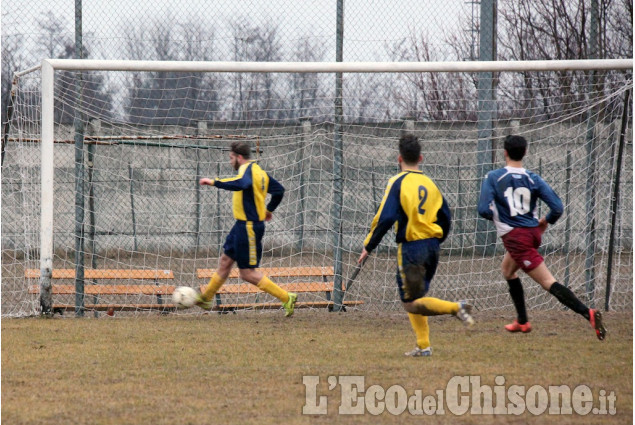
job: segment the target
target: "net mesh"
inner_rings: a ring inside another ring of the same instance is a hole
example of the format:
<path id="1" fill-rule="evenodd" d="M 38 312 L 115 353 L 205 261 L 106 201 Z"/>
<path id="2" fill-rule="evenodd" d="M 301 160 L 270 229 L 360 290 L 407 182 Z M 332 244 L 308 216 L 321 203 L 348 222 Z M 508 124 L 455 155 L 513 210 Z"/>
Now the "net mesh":
<path id="1" fill-rule="evenodd" d="M 491 224 L 478 217 L 476 208 L 483 170 L 503 166 L 502 141 L 507 134 L 523 134 L 531 143 L 524 165 L 550 183 L 565 204 L 565 214 L 543 237 L 542 255 L 555 277 L 589 304 L 603 306 L 607 283 L 607 270 L 611 269 L 611 309 L 632 310 L 632 213 L 633 197 L 632 116 L 629 112 L 616 215 L 612 265 L 608 260 L 613 191 L 616 181 L 623 104 L 626 91 L 632 88 L 632 78 L 618 71 L 592 75 L 580 71 L 499 73 L 491 83 L 496 90 L 485 169 L 479 147 L 484 142 L 477 74 L 461 73 L 344 74 L 343 119 L 334 117 L 334 74 L 63 72 L 55 73 L 54 269 L 75 269 L 77 229 L 81 229 L 85 269 L 172 271 L 173 279 L 144 278 L 134 273 L 125 278 L 86 278 L 86 304 L 129 306 L 133 314 L 146 314 L 148 304 L 171 303 L 166 294 L 96 294 L 93 285 L 198 286 L 208 283 L 196 271 L 216 268 L 225 238 L 233 223 L 231 193 L 198 185 L 200 177 L 228 177 L 234 173 L 228 159 L 229 144 L 237 139 L 249 142 L 260 165 L 286 187 L 285 198 L 266 227 L 261 267 L 333 267 L 334 276 L 280 276 L 272 279 L 280 284 L 322 282 L 341 284 L 351 274 L 389 178 L 397 173 L 397 139 L 404 131 L 416 134 L 423 145 L 423 171 L 437 183 L 450 205 L 453 218 L 452 232 L 442 247 L 439 267 L 429 295 L 450 300 L 471 299 L 480 310 L 513 308 L 500 268 L 504 250 Z M 29 269 L 39 269 L 41 92 L 39 72 L 23 76 L 18 85 L 3 169 L 2 190 L 2 316 L 24 316 L 38 313 L 37 276 L 28 277 Z M 360 272 L 345 300 L 355 302 L 350 308 L 372 311 L 400 310 L 395 278 L 397 246 L 389 233 Z M 528 308 L 555 309 L 561 304 L 523 276 Z M 267 294 L 250 293 L 222 294 L 223 304 L 250 304 L 252 309 L 276 301 Z M 75 116 L 83 122 L 84 170 L 78 177 L 75 165 Z M 302 292 L 299 301 L 323 303 L 332 299 L 329 291 Z M 77 177 L 83 189 L 84 222 L 76 226 Z M 74 306 L 76 297 L 73 291 L 53 295 L 54 305 Z M 53 279 L 53 285 L 74 285 L 74 279 Z M 342 205 L 338 203 L 337 189 L 341 183 Z M 203 310 L 191 309 L 180 314 L 198 314 Z M 540 208 L 541 217 L 548 213 L 544 203 Z"/>

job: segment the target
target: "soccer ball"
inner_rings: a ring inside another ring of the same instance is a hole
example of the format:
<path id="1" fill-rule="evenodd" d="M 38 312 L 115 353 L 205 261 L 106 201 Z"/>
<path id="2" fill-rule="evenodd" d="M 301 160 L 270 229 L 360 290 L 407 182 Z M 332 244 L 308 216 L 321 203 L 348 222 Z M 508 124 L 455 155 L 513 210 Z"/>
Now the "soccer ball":
<path id="1" fill-rule="evenodd" d="M 194 289 L 190 287 L 181 286 L 174 289 L 172 296 L 172 300 L 175 305 L 180 308 L 187 308 L 191 307 L 196 303 L 198 292 Z"/>

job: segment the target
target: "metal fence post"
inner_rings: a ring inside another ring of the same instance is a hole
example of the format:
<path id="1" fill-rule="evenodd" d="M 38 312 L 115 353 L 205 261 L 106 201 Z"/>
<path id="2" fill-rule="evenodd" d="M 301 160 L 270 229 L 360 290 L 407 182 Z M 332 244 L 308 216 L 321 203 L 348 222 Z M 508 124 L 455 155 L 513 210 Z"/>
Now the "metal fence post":
<path id="1" fill-rule="evenodd" d="M 587 178 L 585 191 L 586 207 L 586 233 L 585 280 L 585 290 L 589 307 L 594 307 L 595 275 L 596 226 L 595 220 L 596 208 L 595 174 L 596 160 L 596 119 L 597 105 L 587 111 L 586 149 L 587 157 Z M 590 50 L 590 58 L 597 58 L 598 34 L 598 0 L 591 0 L 591 7 Z M 588 87 L 589 91 L 587 95 L 589 101 L 593 101 L 590 97 L 597 80 L 596 71 L 590 71 Z"/>
<path id="2" fill-rule="evenodd" d="M 82 113 L 81 111 L 83 99 L 83 72 L 77 74 L 76 85 L 77 105 L 74 110 L 75 150 L 75 273 L 75 312 L 76 316 L 80 317 L 84 316 L 84 129 Z M 82 0 L 75 0 L 75 59 L 83 59 L 82 24 Z"/>
<path id="3" fill-rule="evenodd" d="M 487 173 L 493 169 L 494 158 L 493 143 L 493 130 L 496 117 L 495 90 L 495 83 L 494 73 L 490 72 L 478 73 L 478 110 L 477 114 L 478 120 L 477 164 L 477 187 L 475 193 L 479 193 L 481 180 Z M 484 61 L 491 61 L 496 60 L 496 40 L 497 0 L 482 0 L 481 4 L 480 25 L 480 47 L 479 60 Z M 487 221 L 479 219 L 476 224 L 476 248 L 482 251 L 483 255 L 492 255 L 494 251 L 496 234 Z"/>
<path id="4" fill-rule="evenodd" d="M 617 214 L 617 210 L 619 203 L 619 195 L 621 172 L 625 139 L 628 120 L 628 114 L 631 90 L 627 90 L 625 94 L 622 115 L 617 159 L 615 169 L 614 186 L 613 195 L 611 201 L 611 223 L 608 250 L 606 291 L 605 292 L 605 310 L 608 311 L 610 304 L 611 284 L 613 260 L 613 255 L 615 239 L 615 231 Z"/>
<path id="5" fill-rule="evenodd" d="M 343 183 L 342 179 L 343 165 L 343 156 L 342 125 L 343 121 L 342 78 L 342 73 L 336 73 L 335 88 L 335 111 L 334 142 L 333 151 L 334 155 L 333 172 L 334 176 L 333 193 L 333 202 L 332 223 L 334 255 L 334 311 L 338 311 L 342 310 L 342 303 L 343 295 L 342 284 L 343 280 L 342 273 L 342 221 Z M 343 62 L 344 9 L 344 0 L 337 0 L 336 44 L 336 62 Z"/>

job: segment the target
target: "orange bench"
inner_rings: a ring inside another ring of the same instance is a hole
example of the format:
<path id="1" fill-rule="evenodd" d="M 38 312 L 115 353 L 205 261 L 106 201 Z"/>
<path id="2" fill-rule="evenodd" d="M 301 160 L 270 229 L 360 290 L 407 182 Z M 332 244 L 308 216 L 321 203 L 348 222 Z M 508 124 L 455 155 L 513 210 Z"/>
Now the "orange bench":
<path id="1" fill-rule="evenodd" d="M 286 291 L 298 293 L 325 293 L 325 300 L 302 301 L 300 296 L 295 307 L 325 307 L 332 311 L 333 305 L 332 296 L 334 271 L 333 267 L 322 267 L 308 266 L 306 267 L 285 267 L 261 268 L 262 273 L 270 278 Z M 247 283 L 228 283 L 222 286 L 216 295 L 214 311 L 232 311 L 240 309 L 276 309 L 281 308 L 280 302 L 258 302 L 258 294 L 265 294 L 254 285 Z M 222 296 L 256 294 L 256 302 L 244 303 L 223 303 Z M 301 282 L 280 283 L 275 280 L 278 278 L 312 278 L 313 281 Z M 209 279 L 215 271 L 214 269 L 197 269 L 197 277 Z M 239 279 L 239 269 L 232 269 L 228 279 Z M 364 301 L 344 301 L 344 305 L 352 306 L 362 304 Z M 204 291 L 208 284 L 200 284 L 200 290 Z M 322 281 L 314 281 L 319 277 Z"/>
<path id="2" fill-rule="evenodd" d="M 107 269 L 85 269 L 83 277 L 87 280 L 137 280 L 146 281 L 151 280 L 153 284 L 84 284 L 84 296 L 93 296 L 93 302 L 84 304 L 85 310 L 102 310 L 125 311 L 144 309 L 153 309 L 165 311 L 174 310 L 174 305 L 165 303 L 163 297 L 172 293 L 175 285 L 160 284 L 159 281 L 175 279 L 172 270 Z M 99 303 L 98 298 L 105 295 L 147 295 L 156 296 L 156 303 Z M 52 295 L 72 295 L 76 293 L 74 284 L 52 284 Z M 75 279 L 75 269 L 54 269 L 52 273 L 52 280 Z M 53 312 L 62 312 L 66 310 L 75 310 L 75 304 L 69 304 L 53 303 Z M 25 269 L 25 279 L 40 279 L 40 269 Z M 32 294 L 39 294 L 40 289 L 39 285 L 29 285 L 28 292 Z"/>

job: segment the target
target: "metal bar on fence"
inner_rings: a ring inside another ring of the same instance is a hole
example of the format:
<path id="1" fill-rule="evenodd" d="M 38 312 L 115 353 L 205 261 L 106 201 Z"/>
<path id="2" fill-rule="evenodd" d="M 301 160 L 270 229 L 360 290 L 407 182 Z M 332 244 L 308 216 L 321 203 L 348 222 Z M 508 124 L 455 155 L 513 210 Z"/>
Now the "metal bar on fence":
<path id="1" fill-rule="evenodd" d="M 538 170 L 538 174 L 539 176 L 543 176 L 543 163 L 542 158 L 539 158 Z M 538 217 L 542 217 L 542 202 L 538 202 Z"/>
<path id="2" fill-rule="evenodd" d="M 377 189 L 375 179 L 375 171 L 374 160 L 371 159 L 371 184 L 373 200 L 374 205 L 373 206 L 373 211 L 377 211 L 379 204 L 377 194 Z"/>
<path id="3" fill-rule="evenodd" d="M 457 199 L 456 216 L 455 220 L 456 224 L 456 230 L 455 234 L 458 234 L 459 238 L 459 245 L 462 249 L 463 245 L 463 223 L 462 216 L 464 215 L 459 213 L 463 211 L 462 210 L 461 206 L 464 205 L 462 197 L 461 172 L 461 158 L 459 157 L 457 161 Z"/>
<path id="4" fill-rule="evenodd" d="M 134 251 L 138 250 L 137 238 L 136 225 L 136 220 L 134 200 L 134 189 L 133 170 L 130 162 L 128 163 L 129 179 L 129 191 L 130 195 L 131 215 L 132 223 L 133 237 Z"/>
<path id="5" fill-rule="evenodd" d="M 588 305 L 594 308 L 595 276 L 596 224 L 595 222 L 596 204 L 596 180 L 595 172 L 596 162 L 596 114 L 598 107 L 594 106 L 587 111 L 586 122 L 587 122 L 586 137 L 587 169 L 587 177 L 585 193 L 586 207 L 586 229 L 585 284 L 585 289 Z M 591 7 L 590 38 L 590 56 L 593 58 L 597 57 L 598 35 L 598 0 L 591 0 Z M 589 93 L 593 93 L 597 78 L 595 71 L 590 71 L 588 85 Z M 592 101 L 589 97 L 587 100 Z"/>
<path id="6" fill-rule="evenodd" d="M 216 236 L 216 245 L 220 253 L 222 249 L 221 244 L 221 220 L 220 197 L 220 190 L 216 190 L 216 230 L 215 228 Z M 216 176 L 220 178 L 220 158 L 217 163 Z"/>
<path id="7" fill-rule="evenodd" d="M 495 80 L 493 72 L 478 73 L 478 111 L 477 115 L 478 123 L 477 158 L 477 185 L 480 185 L 481 180 L 493 167 L 493 130 L 496 117 L 495 106 Z M 479 61 L 493 61 L 496 57 L 496 0 L 481 0 L 480 27 L 480 44 Z M 477 220 L 476 246 L 486 255 L 494 255 L 496 235 L 494 230 L 490 227 L 486 220 Z M 476 187 L 477 194 L 481 187 Z"/>
<path id="8" fill-rule="evenodd" d="M 196 210 L 195 225 L 195 250 L 198 252 L 200 241 L 200 223 L 201 201 L 201 193 L 199 181 L 201 179 L 200 168 L 200 152 L 197 148 L 196 153 L 196 175 L 194 185 L 195 183 L 195 206 Z"/>
<path id="9" fill-rule="evenodd" d="M 84 136 L 84 130 L 83 119 L 81 110 L 83 101 L 83 72 L 77 72 L 75 87 L 76 87 L 77 105 L 74 109 L 75 173 L 75 268 L 76 272 L 75 283 L 75 315 L 79 317 L 84 316 L 84 146 L 83 142 Z M 75 0 L 75 59 L 83 59 L 82 20 L 82 0 Z"/>
<path id="10" fill-rule="evenodd" d="M 97 258 L 95 253 L 96 249 L 95 232 L 96 228 L 95 215 L 95 205 L 94 182 L 94 162 L 96 146 L 95 144 L 87 146 L 88 159 L 87 157 L 88 175 L 87 174 L 88 183 L 88 236 L 90 260 L 90 267 L 94 269 L 97 267 Z M 93 297 L 93 304 L 97 304 L 99 296 L 95 294 Z M 89 284 L 97 284 L 96 280 L 90 279 Z M 98 317 L 99 313 L 98 310 L 94 310 L 94 317 Z"/>
<path id="11" fill-rule="evenodd" d="M 299 173 L 299 189 L 300 195 L 299 210 L 298 214 L 299 218 L 299 226 L 297 246 L 297 251 L 302 252 L 304 245 L 304 230 L 305 222 L 304 217 L 306 200 L 305 199 L 306 194 L 305 181 L 305 159 L 304 155 L 311 128 L 311 123 L 308 119 L 302 122 L 302 138 L 300 148 L 300 158 L 298 162 L 300 168 Z"/>
<path id="12" fill-rule="evenodd" d="M 343 183 L 342 178 L 343 156 L 342 124 L 343 122 L 343 86 L 342 73 L 336 73 L 335 80 L 335 117 L 333 154 L 334 158 L 333 169 L 334 178 L 333 187 L 333 204 L 332 221 L 334 256 L 334 289 L 333 293 L 334 305 L 333 311 L 341 311 L 343 295 L 342 284 L 342 221 Z M 337 0 L 336 35 L 336 62 L 343 62 L 344 13 L 344 0 Z"/>
<path id="13" fill-rule="evenodd" d="M 566 160 L 565 192 L 565 205 L 568 210 L 566 214 L 565 225 L 565 238 L 564 247 L 566 255 L 564 278 L 564 286 L 569 288 L 570 274 L 570 246 L 571 224 L 571 215 L 570 194 L 571 172 L 571 151 L 567 149 Z"/>
<path id="14" fill-rule="evenodd" d="M 611 223 L 608 249 L 607 274 L 605 297 L 605 310 L 608 311 L 610 305 L 611 285 L 613 260 L 613 256 L 615 237 L 615 231 L 617 215 L 617 210 L 619 203 L 619 195 L 621 172 L 623 157 L 624 146 L 628 120 L 628 114 L 631 90 L 627 90 L 624 97 L 623 111 L 622 115 L 617 160 L 615 171 L 613 196 L 611 202 Z"/>

